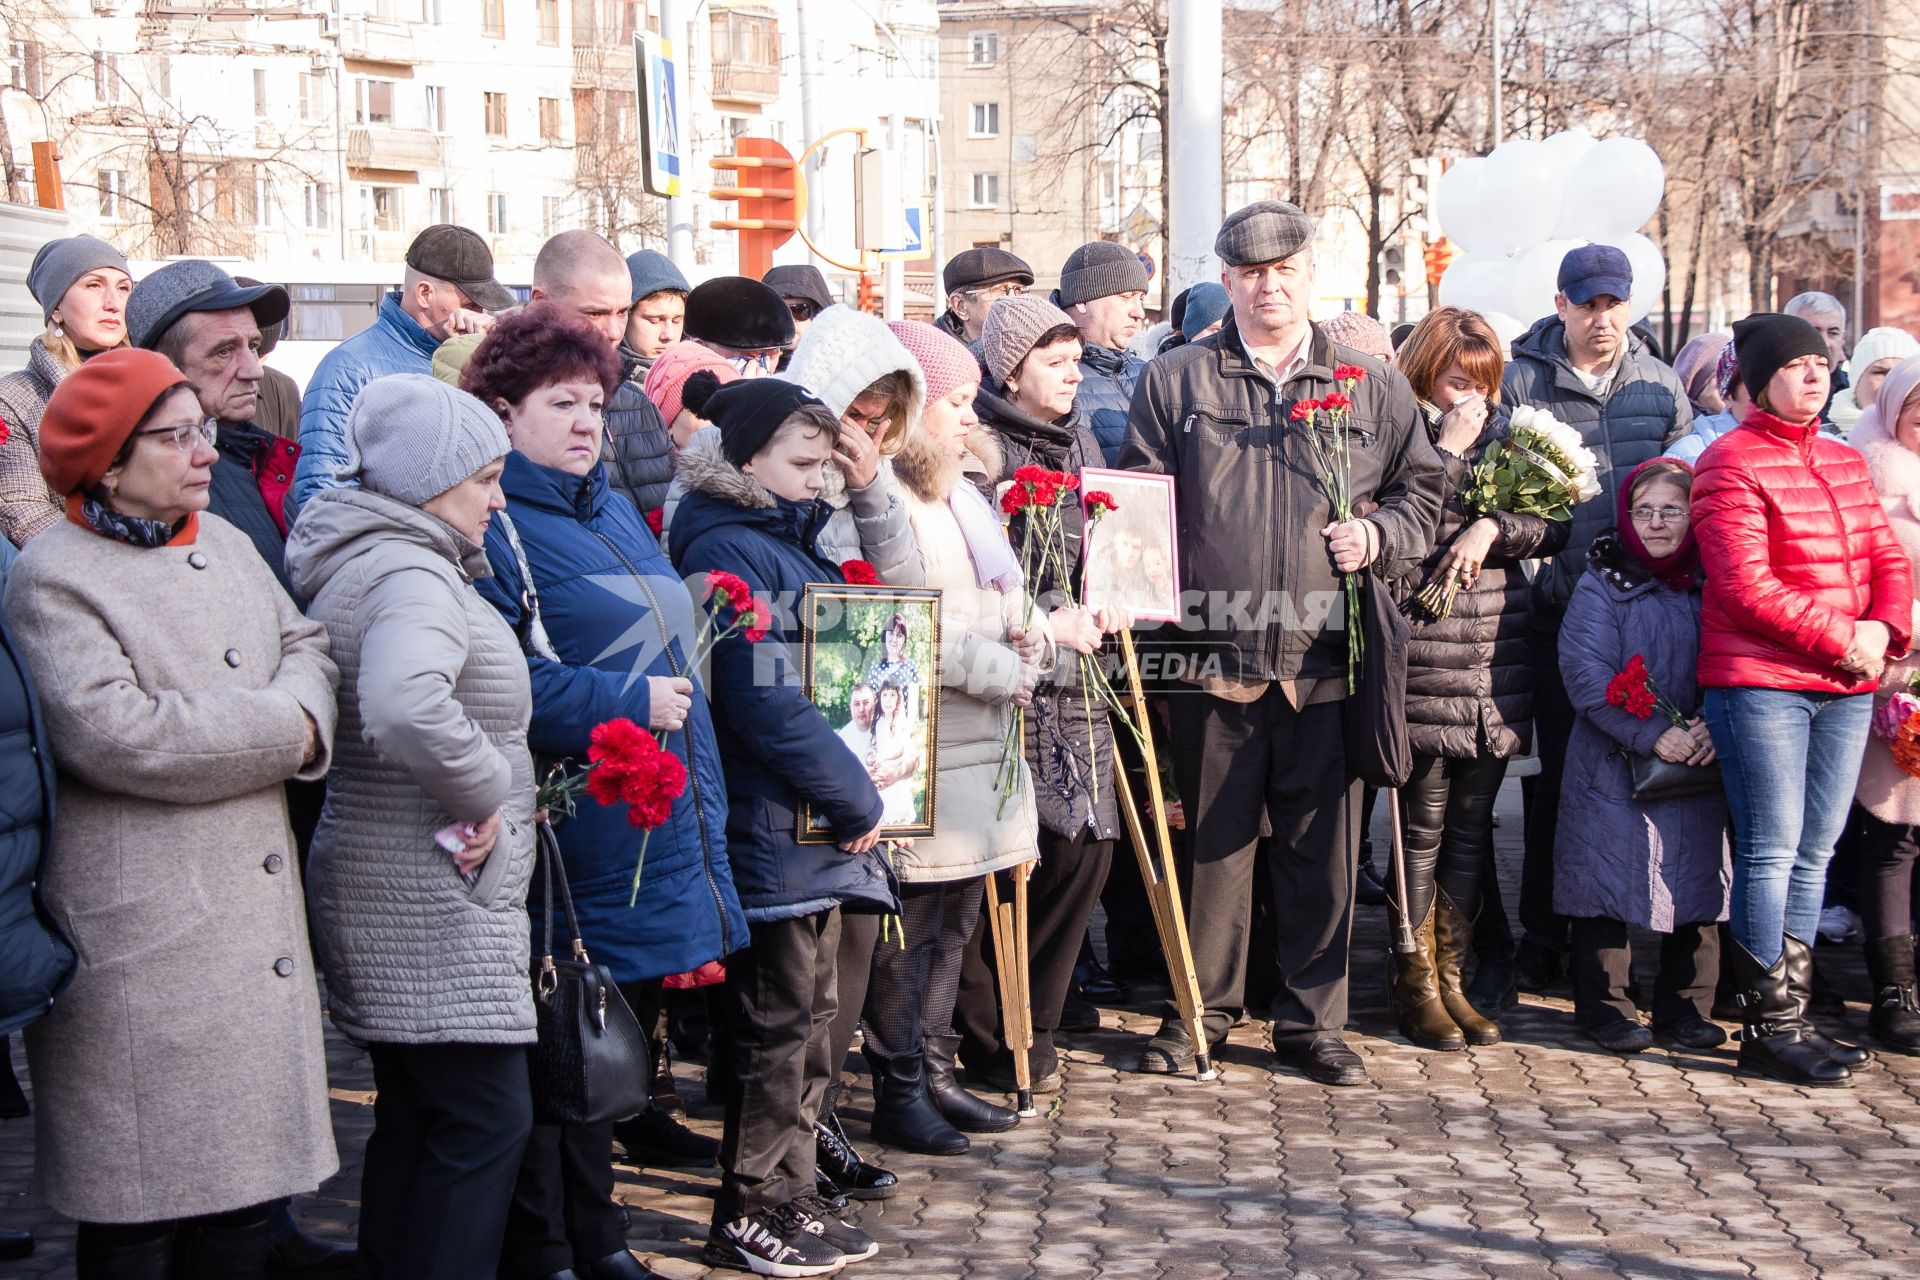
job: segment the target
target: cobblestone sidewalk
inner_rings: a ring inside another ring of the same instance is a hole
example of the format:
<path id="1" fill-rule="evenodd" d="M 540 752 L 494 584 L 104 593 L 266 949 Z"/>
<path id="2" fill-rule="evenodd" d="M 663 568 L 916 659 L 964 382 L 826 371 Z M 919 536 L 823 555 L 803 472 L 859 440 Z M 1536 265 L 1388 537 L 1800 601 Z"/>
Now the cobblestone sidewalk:
<path id="1" fill-rule="evenodd" d="M 906 1186 L 895 1200 L 862 1208 L 860 1222 L 883 1242 L 880 1256 L 847 1271 L 866 1280 L 1093 1280 L 1214 1280 L 1226 1277 L 1522 1278 L 1920 1277 L 1920 1059 L 1878 1055 L 1849 1089 L 1802 1090 L 1736 1076 L 1732 1050 L 1614 1057 L 1577 1037 L 1566 1000 L 1529 997 L 1504 1020 L 1505 1044 L 1451 1054 L 1416 1051 L 1394 1035 L 1384 999 L 1385 912 L 1362 909 L 1355 941 L 1354 1045 L 1367 1059 L 1376 1087 L 1335 1091 L 1269 1068 L 1262 1023 L 1236 1029 L 1215 1084 L 1132 1075 L 1125 1070 L 1156 1023 L 1143 1011 L 1108 1010 L 1102 1031 L 1072 1038 L 1065 1094 L 1011 1134 L 978 1139 L 971 1155 L 946 1160 L 886 1154 Z M 633 1209 L 632 1244 L 673 1280 L 709 1275 L 696 1261 L 710 1209 L 710 1177 L 622 1170 L 618 1193 Z M 334 1111 L 344 1170 L 296 1211 L 316 1233 L 350 1239 L 356 1210 L 360 1154 L 372 1119 L 366 1058 L 338 1040 L 332 1046 Z M 3 1269 L 21 1276 L 71 1276 L 72 1230 L 30 1196 L 30 1125 L 0 1125 L 0 1225 L 33 1228 L 42 1242 L 36 1259 Z M 1820 964 L 1852 1003 L 1840 1031 L 1864 1035 L 1865 982 L 1856 947 L 1822 947 Z M 1513 787 L 1502 797 L 1502 861 L 1511 877 L 1519 800 Z M 865 1088 L 843 1109 L 857 1142 L 865 1131 Z M 716 1114 L 696 1104 L 695 1125 L 717 1134 Z M 681 1072 L 689 1099 L 700 1098 L 697 1067 Z"/>

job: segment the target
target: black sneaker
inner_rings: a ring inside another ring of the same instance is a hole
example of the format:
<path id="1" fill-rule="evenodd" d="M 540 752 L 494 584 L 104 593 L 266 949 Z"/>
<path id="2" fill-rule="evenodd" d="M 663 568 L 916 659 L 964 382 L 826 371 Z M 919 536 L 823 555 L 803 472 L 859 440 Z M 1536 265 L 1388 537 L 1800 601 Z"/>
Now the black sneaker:
<path id="1" fill-rule="evenodd" d="M 713 1224 L 701 1258 L 706 1265 L 750 1272 L 757 1275 L 777 1277 L 807 1277 L 831 1275 L 845 1267 L 847 1256 L 826 1242 L 822 1235 L 807 1229 L 814 1219 L 789 1204 L 772 1210 L 753 1213 L 725 1224 Z"/>
<path id="2" fill-rule="evenodd" d="M 872 1257 L 879 1251 L 879 1244 L 864 1232 L 844 1221 L 828 1200 L 817 1194 L 797 1198 L 789 1206 L 813 1220 L 805 1229 L 841 1252 L 849 1263 L 863 1261 Z"/>

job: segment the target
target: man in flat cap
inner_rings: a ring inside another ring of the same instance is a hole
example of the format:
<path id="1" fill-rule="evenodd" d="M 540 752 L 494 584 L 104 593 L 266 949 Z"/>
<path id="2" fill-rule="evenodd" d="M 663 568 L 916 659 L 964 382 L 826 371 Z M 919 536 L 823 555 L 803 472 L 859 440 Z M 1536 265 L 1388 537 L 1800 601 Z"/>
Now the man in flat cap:
<path id="1" fill-rule="evenodd" d="M 990 245 L 962 251 L 949 261 L 942 272 L 949 307 L 934 323 L 964 343 L 971 345 L 979 341 L 988 309 L 996 298 L 1021 294 L 1033 285 L 1035 277 L 1030 265 L 1015 255 Z"/>
<path id="2" fill-rule="evenodd" d="M 1272 1003 L 1275 1057 L 1327 1085 L 1365 1084 L 1365 1065 L 1337 1034 L 1347 1021 L 1348 955 L 1361 791 L 1350 776 L 1341 739 L 1348 657 L 1341 574 L 1371 567 L 1390 579 L 1418 564 L 1429 548 L 1440 505 L 1443 472 L 1406 379 L 1383 363 L 1333 342 L 1308 320 L 1314 277 L 1311 220 L 1292 204 L 1267 200 L 1231 214 L 1215 239 L 1232 311 L 1218 332 L 1151 361 L 1136 387 L 1119 465 L 1176 478 L 1186 619 L 1171 638 L 1197 670 L 1168 699 L 1174 766 L 1189 825 L 1192 880 L 1186 903 L 1210 1044 L 1224 1039 L 1243 1003 L 1256 848 L 1266 819 L 1281 985 Z M 1340 390 L 1335 369 L 1359 368 L 1348 425 L 1355 518 L 1337 522 L 1295 405 Z M 1167 1073 L 1192 1069 L 1194 1045 L 1172 1009 L 1143 1054 L 1142 1070 Z"/>

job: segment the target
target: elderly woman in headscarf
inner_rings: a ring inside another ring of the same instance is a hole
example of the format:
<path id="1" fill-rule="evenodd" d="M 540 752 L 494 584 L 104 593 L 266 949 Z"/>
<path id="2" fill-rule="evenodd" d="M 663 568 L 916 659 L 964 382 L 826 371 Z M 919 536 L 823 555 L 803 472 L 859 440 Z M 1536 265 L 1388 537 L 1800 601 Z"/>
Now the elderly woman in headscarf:
<path id="1" fill-rule="evenodd" d="M 57 762 L 59 822 L 44 877 L 45 906 L 80 958 L 72 984 L 49 1015 L 26 1032 L 37 1099 L 36 1163 L 41 1192 L 55 1209 L 79 1220 L 77 1263 L 80 1276 L 262 1276 L 266 1265 L 271 1201 L 313 1189 L 336 1170 L 318 1003 L 284 783 L 328 773 L 337 677 L 323 629 L 303 618 L 245 534 L 206 511 L 215 447 L 192 385 L 163 355 L 115 349 L 67 373 L 40 418 L 40 466 L 49 490 L 64 497 L 64 519 L 32 539 L 9 576 L 7 620 L 38 687 Z"/>
<path id="2" fill-rule="evenodd" d="M 1698 417 L 1721 413 L 1726 407 L 1716 376 L 1720 356 L 1731 346 L 1731 333 L 1715 331 L 1697 335 L 1684 344 L 1676 357 L 1673 366 Z"/>
<path id="3" fill-rule="evenodd" d="M 1866 332 L 1855 345 L 1848 366 L 1852 376 L 1851 384 L 1835 396 L 1828 410 L 1834 427 L 1841 433 L 1852 433 L 1863 414 L 1874 406 L 1881 382 L 1896 365 L 1920 352 L 1920 342 L 1905 330 L 1889 327 L 1877 327 Z"/>
<path id="4" fill-rule="evenodd" d="M 1912 884 L 1916 861 L 1920 861 L 1920 781 L 1897 764 L 1889 743 L 1878 733 L 1870 735 L 1855 793 L 1856 808 L 1865 810 L 1858 892 L 1866 931 L 1865 949 L 1874 992 L 1869 1028 L 1880 1046 L 1900 1053 L 1920 1053 L 1920 1010 L 1916 1009 Z M 1852 443 L 1859 449 L 1890 526 L 1912 565 L 1920 571 L 1920 458 L 1920 355 L 1911 355 L 1876 382 L 1875 397 L 1854 428 Z M 1888 703 L 1893 694 L 1904 692 L 1920 665 L 1912 656 L 1888 663 L 1876 697 L 1876 726 L 1890 729 Z"/>

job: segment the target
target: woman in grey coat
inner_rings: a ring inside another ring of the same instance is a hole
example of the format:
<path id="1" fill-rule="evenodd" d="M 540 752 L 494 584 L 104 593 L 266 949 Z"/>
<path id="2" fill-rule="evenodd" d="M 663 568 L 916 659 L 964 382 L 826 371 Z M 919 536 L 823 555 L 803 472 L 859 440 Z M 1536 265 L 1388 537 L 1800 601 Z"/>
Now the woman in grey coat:
<path id="1" fill-rule="evenodd" d="M 533 768 L 526 738 L 532 705 L 526 664 L 514 633 L 472 585 L 490 569 L 481 544 L 491 513 L 505 507 L 499 481 L 509 444 L 499 417 L 471 396 L 425 375 L 392 375 L 367 384 L 347 419 L 348 447 L 359 487 L 327 489 L 306 504 L 288 542 L 288 569 L 316 619 L 327 627 L 341 671 L 339 750 L 310 860 L 311 906 L 335 1026 L 370 1050 L 377 1095 L 362 1184 L 360 1255 L 371 1280 L 482 1280 L 495 1274 L 515 1176 L 533 1120 L 525 1051 L 535 1038 L 525 903 L 533 859 Z M 457 827 L 450 849 L 436 838 Z"/>
<path id="2" fill-rule="evenodd" d="M 269 1201 L 314 1189 L 338 1167 L 328 1110 L 321 1022 L 284 783 L 326 774 L 335 713 L 335 671 L 322 630 L 302 617 L 244 534 L 205 510 L 215 450 L 193 389 L 163 355 L 119 349 L 95 357 L 63 379 L 40 422 L 40 463 L 48 488 L 66 499 L 62 520 L 33 537 L 7 579 L 7 621 L 37 685 L 57 767 L 57 826 L 41 883 L 46 911 L 79 957 L 70 987 L 25 1036 L 37 1103 L 35 1158 L 39 1191 L 53 1208 L 79 1220 L 76 1267 L 83 1278 L 259 1277 L 267 1264 Z"/>
<path id="3" fill-rule="evenodd" d="M 1698 552 L 1687 524 L 1692 470 L 1683 462 L 1659 458 L 1638 467 L 1619 491 L 1619 525 L 1596 539 L 1561 626 L 1560 670 L 1576 715 L 1563 776 L 1554 863 L 1554 910 L 1573 919 L 1572 962 L 1576 1019 L 1587 1035 L 1616 1052 L 1637 1052 L 1653 1042 L 1626 992 L 1630 969 L 1629 924 L 1664 934 L 1653 1012 L 1655 1032 L 1690 1048 L 1711 1048 L 1726 1039 L 1707 1016 L 1719 972 L 1717 921 L 1727 919 L 1731 875 L 1725 799 L 1718 785 L 1701 795 L 1653 801 L 1634 800 L 1627 754 L 1654 755 L 1674 763 L 1703 767 L 1715 758 L 1709 734 L 1697 715 L 1699 696 L 1695 675 L 1699 644 Z M 1656 692 L 1689 720 L 1686 728 L 1673 725 L 1658 711 L 1611 699 L 1609 686 L 1636 655 L 1643 659 Z"/>

